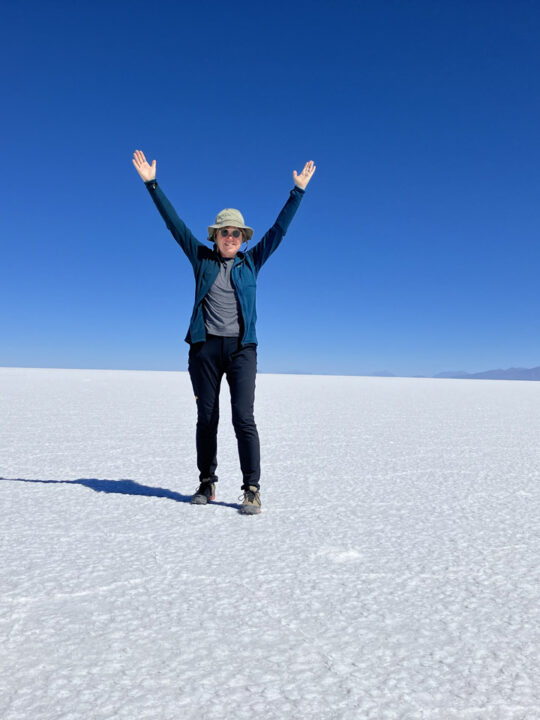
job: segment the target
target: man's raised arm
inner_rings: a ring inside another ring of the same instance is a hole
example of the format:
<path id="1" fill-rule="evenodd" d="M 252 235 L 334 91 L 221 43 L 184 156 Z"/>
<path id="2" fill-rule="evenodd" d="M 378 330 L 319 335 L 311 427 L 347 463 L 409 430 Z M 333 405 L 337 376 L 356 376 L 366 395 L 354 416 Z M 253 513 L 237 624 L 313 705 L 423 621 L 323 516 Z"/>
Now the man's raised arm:
<path id="1" fill-rule="evenodd" d="M 194 265 L 197 258 L 198 248 L 204 245 L 198 241 L 177 214 L 173 207 L 157 183 L 156 178 L 156 160 L 153 160 L 151 166 L 147 161 L 142 151 L 136 150 L 133 155 L 133 164 L 139 175 L 144 182 L 154 202 L 165 222 L 168 228 L 193 265 Z"/>
<path id="2" fill-rule="evenodd" d="M 277 218 L 274 224 L 257 244 L 248 252 L 253 259 L 257 273 L 264 263 L 277 248 L 281 242 L 298 208 L 305 191 L 305 189 L 316 169 L 313 161 L 308 161 L 304 167 L 303 171 L 299 174 L 293 170 L 293 178 L 295 186 L 291 192 L 289 198 Z"/>

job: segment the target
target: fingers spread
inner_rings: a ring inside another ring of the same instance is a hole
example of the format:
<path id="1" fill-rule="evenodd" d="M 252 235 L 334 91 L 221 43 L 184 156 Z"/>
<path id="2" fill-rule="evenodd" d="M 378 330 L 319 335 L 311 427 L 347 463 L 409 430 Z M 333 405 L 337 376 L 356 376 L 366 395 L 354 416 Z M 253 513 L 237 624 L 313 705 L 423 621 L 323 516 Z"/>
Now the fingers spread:
<path id="1" fill-rule="evenodd" d="M 146 159 L 143 152 L 137 149 L 134 153 L 134 158 L 140 166 L 146 162 Z"/>

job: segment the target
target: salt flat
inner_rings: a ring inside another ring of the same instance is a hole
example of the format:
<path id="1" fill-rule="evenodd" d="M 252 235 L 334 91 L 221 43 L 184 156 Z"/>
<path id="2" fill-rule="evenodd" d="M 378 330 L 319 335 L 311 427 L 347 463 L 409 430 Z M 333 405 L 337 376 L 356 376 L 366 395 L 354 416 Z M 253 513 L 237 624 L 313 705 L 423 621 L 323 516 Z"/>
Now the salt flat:
<path id="1" fill-rule="evenodd" d="M 193 508 L 188 498 L 198 485 L 194 451 L 195 405 L 187 373 L 0 368 L 1 437 L 0 714 L 3 720 L 197 720 L 259 718 L 486 720 L 540 719 L 540 383 L 494 381 L 258 375 L 256 415 L 262 442 L 262 515 L 248 518 L 237 513 L 241 479 L 224 383 L 216 504 Z"/>

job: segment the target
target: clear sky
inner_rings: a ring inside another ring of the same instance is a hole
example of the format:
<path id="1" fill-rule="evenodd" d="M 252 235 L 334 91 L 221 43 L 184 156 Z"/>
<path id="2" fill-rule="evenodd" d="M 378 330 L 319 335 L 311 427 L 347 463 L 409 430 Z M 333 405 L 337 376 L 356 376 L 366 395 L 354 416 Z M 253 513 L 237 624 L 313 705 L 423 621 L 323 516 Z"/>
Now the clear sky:
<path id="1" fill-rule="evenodd" d="M 2 128 L 4 175 L 0 220 L 2 260 L 0 366 L 186 369 L 187 345 L 183 342 L 192 308 L 194 285 L 191 267 L 165 226 L 130 161 L 136 147 L 157 162 L 157 181 L 199 240 L 222 207 L 238 207 L 259 238 L 273 222 L 292 186 L 292 171 L 313 158 L 318 168 L 283 244 L 260 273 L 258 288 L 259 371 L 431 374 L 441 371 L 540 366 L 539 271 L 540 261 L 540 4 L 531 0 L 308 2 L 102 2 L 2 2 Z"/>

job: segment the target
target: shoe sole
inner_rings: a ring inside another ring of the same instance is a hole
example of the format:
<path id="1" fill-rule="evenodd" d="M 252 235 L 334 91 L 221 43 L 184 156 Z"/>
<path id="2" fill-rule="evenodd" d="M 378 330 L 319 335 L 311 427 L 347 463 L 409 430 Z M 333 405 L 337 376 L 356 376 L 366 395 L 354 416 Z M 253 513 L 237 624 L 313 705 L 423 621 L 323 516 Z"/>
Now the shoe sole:
<path id="1" fill-rule="evenodd" d="M 240 510 L 241 514 L 251 515 L 260 514 L 261 512 L 261 508 L 260 508 L 249 506 L 245 507 L 242 507 Z"/>
<path id="2" fill-rule="evenodd" d="M 215 495 L 210 498 L 210 501 L 206 496 L 200 495 L 195 495 L 197 496 L 193 496 L 191 500 L 191 504 L 199 505 L 203 505 L 207 504 L 215 499 Z"/>

